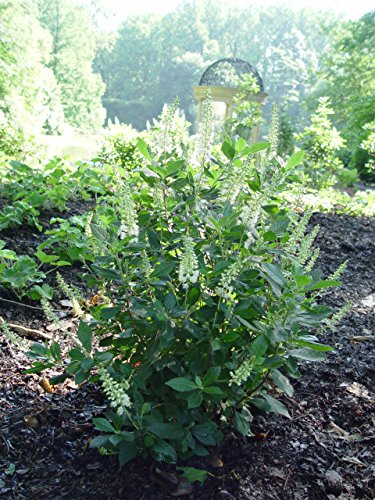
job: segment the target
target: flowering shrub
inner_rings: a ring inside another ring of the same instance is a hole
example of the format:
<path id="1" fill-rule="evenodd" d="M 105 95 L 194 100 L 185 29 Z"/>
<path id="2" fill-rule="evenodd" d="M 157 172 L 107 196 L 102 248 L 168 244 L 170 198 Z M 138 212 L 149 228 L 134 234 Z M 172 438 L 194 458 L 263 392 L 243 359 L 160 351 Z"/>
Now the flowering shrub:
<path id="1" fill-rule="evenodd" d="M 113 124 L 110 120 L 107 127 L 101 136 L 99 142 L 100 150 L 98 156 L 103 162 L 109 165 L 117 165 L 130 170 L 136 167 L 142 158 L 136 147 L 137 131 L 128 125 L 120 124 L 117 119 Z"/>
<path id="2" fill-rule="evenodd" d="M 99 211 L 93 218 L 89 229 L 98 253 L 86 280 L 102 290 L 103 302 L 90 308 L 91 320 L 80 323 L 74 348 L 69 353 L 70 361 L 55 383 L 74 375 L 77 385 L 89 380 L 100 382 L 110 407 L 103 417 L 94 419 L 95 426 L 102 434 L 94 438 L 91 444 L 105 454 L 118 453 L 122 464 L 140 455 L 172 463 L 192 455 L 203 456 L 223 438 L 222 427 L 232 426 L 243 435 L 251 435 L 252 406 L 289 416 L 287 409 L 276 397 L 280 391 L 292 396 L 293 390 L 289 377 L 298 377 L 298 360 L 320 360 L 329 348 L 319 343 L 313 332 L 330 314 L 329 308 L 316 304 L 315 294 L 327 287 L 339 285 L 338 274 L 325 280 L 313 268 L 319 252 L 311 247 L 317 230 L 306 238 L 307 215 L 300 220 L 279 203 L 278 194 L 288 183 L 294 167 L 302 161 L 302 153 L 295 153 L 286 164 L 275 159 L 275 145 L 262 143 L 249 146 L 244 139 L 223 143 L 222 150 L 225 160 L 211 160 L 209 124 L 207 120 L 193 167 L 187 159 L 177 159 L 170 141 L 157 158 L 151 155 L 145 142 L 138 139 L 138 147 L 147 164 L 125 174 L 117 173 L 117 218 L 103 220 Z M 37 371 L 56 363 L 62 364 L 59 346 L 55 342 L 47 347 L 37 346 L 32 353 L 37 360 L 32 370 Z"/>

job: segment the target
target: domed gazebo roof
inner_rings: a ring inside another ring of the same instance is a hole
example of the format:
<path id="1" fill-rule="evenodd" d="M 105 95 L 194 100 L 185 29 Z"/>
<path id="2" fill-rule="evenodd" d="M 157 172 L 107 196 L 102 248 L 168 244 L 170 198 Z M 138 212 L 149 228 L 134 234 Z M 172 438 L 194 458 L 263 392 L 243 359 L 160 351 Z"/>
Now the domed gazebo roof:
<path id="1" fill-rule="evenodd" d="M 260 91 L 263 92 L 264 88 L 263 82 L 256 68 L 249 63 L 239 58 L 225 58 L 217 61 L 210 65 L 205 71 L 200 79 L 199 86 L 212 87 L 218 87 L 237 88 L 243 75 L 251 74 L 256 78 Z"/>

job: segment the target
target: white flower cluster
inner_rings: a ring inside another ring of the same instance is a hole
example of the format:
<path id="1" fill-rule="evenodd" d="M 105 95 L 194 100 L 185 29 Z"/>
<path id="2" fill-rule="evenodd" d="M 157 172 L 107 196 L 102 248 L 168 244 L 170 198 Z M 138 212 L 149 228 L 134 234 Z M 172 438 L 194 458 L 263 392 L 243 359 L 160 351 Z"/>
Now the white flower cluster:
<path id="1" fill-rule="evenodd" d="M 336 271 L 327 278 L 330 280 L 339 280 L 343 274 L 347 267 L 349 263 L 349 260 L 347 260 L 341 264 L 336 270 Z"/>
<path id="2" fill-rule="evenodd" d="M 153 120 L 153 126 L 151 129 L 151 137 L 152 135 L 151 147 L 156 155 L 161 156 L 175 152 L 180 156 L 184 154 L 183 144 L 188 137 L 188 129 L 189 125 L 184 116 L 180 116 L 179 101 L 177 97 L 171 105 L 172 106 L 164 105 L 159 121 Z M 150 128 L 149 123 L 147 128 Z"/>
<path id="3" fill-rule="evenodd" d="M 92 212 L 88 217 L 85 224 L 85 233 L 86 237 L 90 239 L 92 236 L 92 232 L 91 225 L 94 213 Z"/>
<path id="4" fill-rule="evenodd" d="M 320 229 L 320 225 L 316 225 L 313 229 L 310 234 L 306 235 L 305 236 L 300 243 L 299 250 L 298 248 L 297 262 L 302 266 L 304 266 L 314 254 L 314 250 L 313 250 L 312 246 Z"/>
<path id="5" fill-rule="evenodd" d="M 230 295 L 233 294 L 234 288 L 233 283 L 237 278 L 243 269 L 244 265 L 242 260 L 239 256 L 236 261 L 223 273 L 220 281 L 218 285 L 215 290 L 216 294 L 221 297 L 226 299 L 230 299 Z"/>
<path id="6" fill-rule="evenodd" d="M 188 237 L 184 237 L 184 251 L 180 262 L 179 271 L 179 279 L 183 287 L 183 288 L 187 288 L 189 283 L 193 284 L 197 282 L 199 276 L 198 261 L 194 251 L 194 246 L 192 238 Z"/>
<path id="7" fill-rule="evenodd" d="M 221 188 L 221 197 L 223 201 L 229 200 L 232 205 L 234 205 L 239 195 L 246 187 L 246 183 L 251 166 L 249 162 L 245 162 L 238 165 L 232 165 L 225 178 Z"/>
<path id="8" fill-rule="evenodd" d="M 141 256 L 141 260 L 140 269 L 143 274 L 147 277 L 148 277 L 151 275 L 152 271 L 152 268 L 149 259 L 145 250 L 143 250 Z"/>
<path id="9" fill-rule="evenodd" d="M 278 113 L 276 104 L 272 104 L 271 120 L 270 127 L 268 136 L 268 140 L 271 144 L 268 155 L 268 159 L 270 160 L 276 156 L 278 148 L 279 140 L 279 124 Z"/>
<path id="10" fill-rule="evenodd" d="M 214 137 L 213 111 L 212 106 L 212 99 L 210 91 L 206 91 L 205 98 L 203 101 L 203 108 L 202 113 L 203 119 L 199 125 L 198 144 L 197 152 L 199 157 L 201 161 L 201 165 L 205 165 L 211 154 L 213 145 Z"/>
<path id="11" fill-rule="evenodd" d="M 129 397 L 126 391 L 129 389 L 129 385 L 128 381 L 124 381 L 120 383 L 116 381 L 111 377 L 106 369 L 102 368 L 99 370 L 100 380 L 102 383 L 104 394 L 109 398 L 111 407 L 115 409 L 118 415 L 122 415 L 124 413 L 125 409 L 131 407 L 131 402 Z"/>
<path id="12" fill-rule="evenodd" d="M 132 236 L 136 239 L 139 233 L 139 229 L 137 215 L 129 184 L 126 183 L 123 188 L 121 195 L 121 202 L 120 206 L 121 214 L 121 219 L 120 226 L 118 232 L 118 236 L 122 239 L 128 236 Z"/>
<path id="13" fill-rule="evenodd" d="M 50 302 L 49 302 L 45 297 L 41 299 L 41 304 L 44 314 L 46 317 L 52 324 L 57 326 L 61 328 L 62 326 L 60 319 L 59 319 L 55 313 L 54 309 L 52 307 Z"/>
<path id="14" fill-rule="evenodd" d="M 5 320 L 1 317 L 0 318 L 0 331 L 10 343 L 15 345 L 23 350 L 27 350 L 28 349 L 28 345 L 26 341 L 21 337 L 17 334 L 12 331 Z"/>
<path id="15" fill-rule="evenodd" d="M 159 184 L 158 184 L 154 187 L 153 192 L 153 199 L 157 210 L 160 214 L 163 211 L 164 207 L 164 192 L 163 187 Z"/>
<path id="16" fill-rule="evenodd" d="M 284 251 L 289 255 L 294 256 L 298 254 L 300 247 L 301 242 L 304 240 L 307 226 L 312 214 L 312 210 L 306 210 L 303 216 L 300 219 L 296 214 L 291 222 L 291 227 L 293 227 L 293 231 L 290 233 L 288 242 L 285 244 Z"/>
<path id="17" fill-rule="evenodd" d="M 314 267 L 315 264 L 318 258 L 320 253 L 320 249 L 319 248 L 315 248 L 313 253 L 312 255 L 304 267 L 306 273 L 310 273 Z"/>
<path id="18" fill-rule="evenodd" d="M 240 216 L 241 221 L 245 225 L 247 232 L 248 241 L 247 242 L 247 246 L 251 245 L 254 240 L 255 236 L 257 235 L 256 231 L 256 227 L 258 222 L 261 215 L 261 208 L 260 203 L 256 203 L 245 206 Z"/>
<path id="19" fill-rule="evenodd" d="M 327 330 L 331 330 L 333 332 L 337 331 L 336 330 L 336 325 L 352 310 L 353 306 L 354 305 L 350 302 L 349 302 L 341 308 L 334 314 L 333 314 L 331 318 L 323 320 L 323 325 L 320 329 L 319 332 L 320 334 L 326 332 Z"/>
<path id="20" fill-rule="evenodd" d="M 79 304 L 84 301 L 83 300 L 78 289 L 72 285 L 67 284 L 59 272 L 56 272 L 56 280 L 58 285 L 60 289 L 66 296 L 71 302 L 72 306 L 72 310 L 74 315 L 80 317 L 84 317 L 84 312 Z"/>
<path id="21" fill-rule="evenodd" d="M 249 378 L 251 374 L 254 364 L 256 358 L 257 357 L 253 356 L 244 361 L 234 372 L 230 372 L 231 378 L 229 384 L 230 385 L 235 384 L 239 386 Z"/>

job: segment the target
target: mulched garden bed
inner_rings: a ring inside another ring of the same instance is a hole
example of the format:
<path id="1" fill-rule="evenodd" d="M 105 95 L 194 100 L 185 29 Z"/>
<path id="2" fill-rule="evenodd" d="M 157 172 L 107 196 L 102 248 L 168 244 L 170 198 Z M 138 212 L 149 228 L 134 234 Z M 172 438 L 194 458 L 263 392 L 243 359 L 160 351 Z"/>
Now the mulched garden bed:
<path id="1" fill-rule="evenodd" d="M 324 296 L 324 303 L 338 307 L 352 300 L 353 310 L 342 322 L 335 333 L 329 333 L 321 340 L 335 348 L 325 362 L 302 364 L 302 378 L 293 382 L 295 393 L 293 398 L 282 398 L 292 416 L 292 420 L 276 415 L 257 414 L 253 426 L 254 436 L 247 438 L 228 432 L 223 442 L 208 458 L 189 461 L 188 465 L 206 469 L 211 473 L 203 486 L 195 485 L 192 489 L 184 482 L 176 482 L 175 467 L 137 460 L 119 469 L 116 457 L 102 457 L 88 446 L 95 433 L 91 423 L 92 417 L 101 413 L 105 405 L 95 386 L 90 383 L 80 389 L 67 385 L 50 394 L 41 387 L 39 376 L 22 374 L 30 362 L 4 341 L 0 346 L 0 497 L 12 499 L 150 499 L 173 498 L 180 493 L 182 498 L 217 499 L 373 499 L 375 494 L 375 468 L 373 451 L 375 442 L 374 358 L 375 260 L 375 220 L 327 214 L 314 214 L 312 223 L 321 225 L 317 243 L 322 248 L 318 263 L 326 275 L 331 274 L 346 258 L 351 260 L 343 277 L 344 285 Z M 43 330 L 48 326 L 41 312 L 0 300 L 0 315 L 11 322 Z M 30 229 L 23 228 L 1 236 L 7 243 L 7 248 L 35 250 L 40 235 Z M 71 281 L 77 281 L 77 269 L 73 269 L 67 277 Z M 6 295 L 0 289 L 0 297 L 12 299 Z"/>

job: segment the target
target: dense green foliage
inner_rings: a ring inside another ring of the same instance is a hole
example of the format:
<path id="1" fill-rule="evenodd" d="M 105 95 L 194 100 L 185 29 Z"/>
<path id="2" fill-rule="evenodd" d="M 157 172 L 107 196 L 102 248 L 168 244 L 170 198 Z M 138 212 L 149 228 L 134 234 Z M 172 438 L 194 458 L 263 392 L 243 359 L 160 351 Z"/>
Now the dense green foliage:
<path id="1" fill-rule="evenodd" d="M 370 138 L 375 122 L 375 82 L 374 78 L 375 44 L 375 11 L 372 11 L 356 22 L 350 22 L 342 25 L 339 33 L 334 39 L 332 50 L 327 52 L 323 60 L 323 68 L 319 74 L 317 88 L 313 95 L 314 100 L 317 94 L 330 97 L 335 116 L 335 123 L 342 132 L 347 144 L 344 159 L 352 167 L 357 167 L 366 177 L 374 179 L 373 160 L 373 148 L 374 140 Z M 366 143 L 369 138 L 371 143 Z"/>

